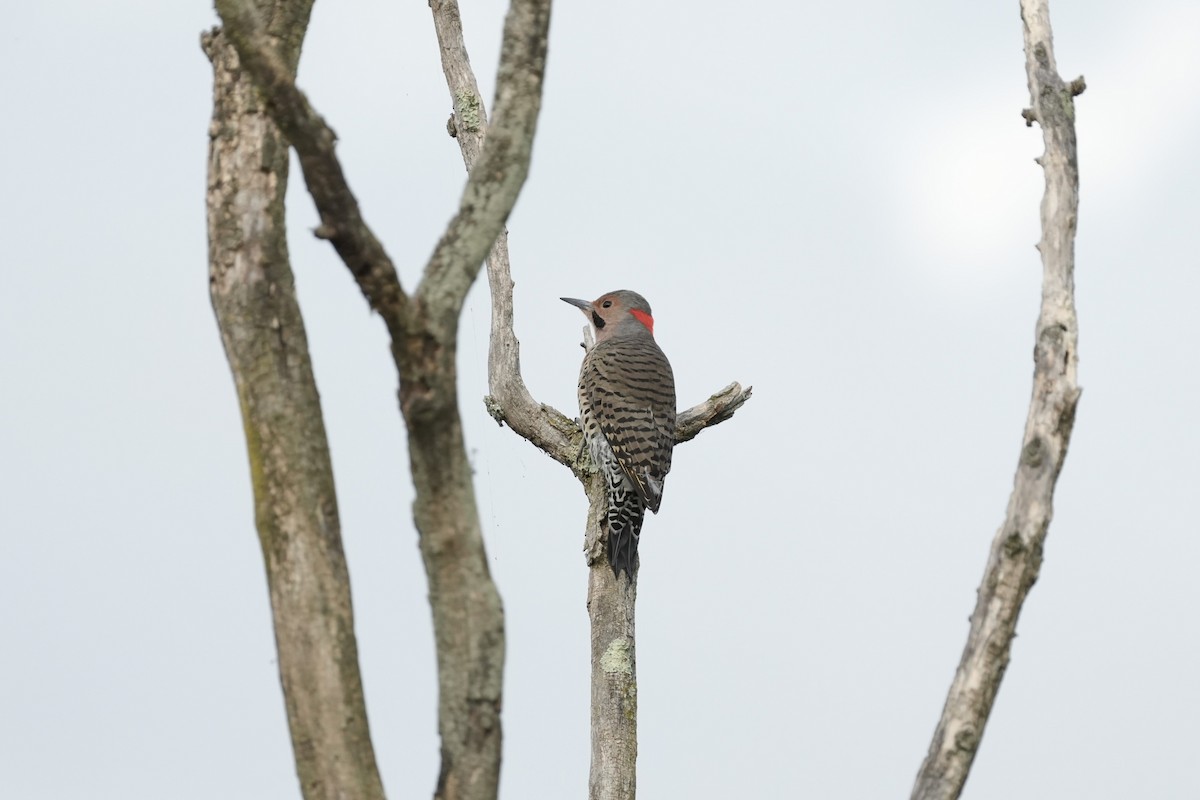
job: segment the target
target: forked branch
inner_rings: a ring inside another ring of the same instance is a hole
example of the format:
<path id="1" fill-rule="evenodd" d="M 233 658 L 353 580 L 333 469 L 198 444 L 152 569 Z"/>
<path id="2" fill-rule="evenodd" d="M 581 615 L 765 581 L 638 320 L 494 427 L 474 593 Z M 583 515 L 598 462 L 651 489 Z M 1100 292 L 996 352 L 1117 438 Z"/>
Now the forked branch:
<path id="1" fill-rule="evenodd" d="M 334 137 L 274 55 L 253 9 L 243 0 L 215 0 L 242 63 L 263 96 L 268 110 L 296 149 L 311 193 L 323 220 L 317 233 L 332 242 L 372 307 L 382 316 L 391 336 L 391 349 L 400 378 L 400 402 L 408 433 L 409 457 L 416 494 L 413 511 L 428 580 L 437 649 L 442 766 L 435 796 L 445 800 L 495 800 L 500 764 L 500 713 L 505 639 L 502 607 L 487 565 L 457 401 L 457 326 L 463 300 L 513 206 L 526 177 L 540 105 L 551 0 L 512 0 L 506 20 L 497 85 L 497 120 L 478 160 L 486 167 L 470 174 L 457 213 L 433 252 L 414 297 L 406 297 L 393 264 L 362 218 L 334 151 Z"/>
<path id="2" fill-rule="evenodd" d="M 336 135 L 297 87 L 293 76 L 272 46 L 255 10 L 247 0 L 216 0 L 216 6 L 224 24 L 226 33 L 236 48 L 243 68 L 248 71 L 265 102 L 269 113 L 297 153 L 307 186 L 321 219 L 315 235 L 329 240 L 358 283 L 363 294 L 391 331 L 400 330 L 408 301 L 393 263 L 363 218 L 356 199 L 350 189 L 335 151 Z"/>
<path id="3" fill-rule="evenodd" d="M 574 472 L 584 484 L 590 507 L 584 544 L 590 569 L 588 600 L 592 647 L 592 751 L 589 796 L 594 800 L 632 800 L 636 790 L 636 687 L 634 622 L 636 575 L 619 585 L 601 555 L 600 514 L 608 499 L 582 445 L 582 433 L 573 419 L 533 398 L 521 376 L 519 344 L 513 329 L 513 289 L 506 232 L 499 233 L 487 260 L 492 312 L 489 354 L 489 392 L 485 402 L 488 413 Z M 489 147 L 499 121 L 488 126 L 486 111 L 464 46 L 460 14 L 456 0 L 432 0 L 431 5 L 445 75 L 454 111 L 448 130 L 456 137 L 468 172 L 474 175 L 484 167 L 475 160 L 486 140 Z M 693 439 L 703 429 L 728 419 L 751 396 L 751 390 L 734 383 L 678 417 L 677 441 Z"/>

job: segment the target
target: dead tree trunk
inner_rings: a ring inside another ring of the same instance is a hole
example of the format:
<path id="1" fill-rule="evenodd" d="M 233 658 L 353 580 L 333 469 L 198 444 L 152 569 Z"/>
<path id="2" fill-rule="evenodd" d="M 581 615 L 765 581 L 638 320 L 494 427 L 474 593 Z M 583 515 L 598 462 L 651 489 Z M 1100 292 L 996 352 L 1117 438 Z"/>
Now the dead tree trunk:
<path id="1" fill-rule="evenodd" d="M 1045 173 L 1045 191 L 1041 206 L 1042 237 L 1038 246 L 1043 264 L 1042 303 L 1036 329 L 1033 392 L 1012 492 L 1004 522 L 994 538 L 966 644 L 928 754 L 918 774 L 912 795 L 915 800 L 950 800 L 959 797 L 972 764 L 1010 656 L 1018 615 L 1041 566 L 1043 547 L 1052 515 L 1054 489 L 1065 459 L 1080 392 L 1077 382 L 1077 321 L 1074 300 L 1074 247 L 1078 202 L 1078 175 L 1073 98 L 1085 90 L 1082 77 L 1068 84 L 1058 75 L 1054 58 L 1047 0 L 1021 0 L 1027 75 L 1032 107 L 1023 112 L 1027 124 L 1040 123 L 1046 148 L 1039 162 Z"/>
<path id="2" fill-rule="evenodd" d="M 202 45 L 214 68 L 214 102 L 210 136 L 207 204 L 211 298 L 240 403 L 249 453 L 257 525 L 267 573 L 279 666 L 296 766 L 305 800 L 382 800 L 384 795 L 371 744 L 359 671 L 348 575 L 341 542 L 336 496 L 323 420 L 289 262 L 284 221 L 284 202 L 288 173 L 288 146 L 245 74 L 233 46 L 218 29 L 204 35 Z M 289 75 L 294 73 L 309 18 L 312 0 L 261 2 L 258 12 L 272 21 L 269 33 L 276 56 Z"/>

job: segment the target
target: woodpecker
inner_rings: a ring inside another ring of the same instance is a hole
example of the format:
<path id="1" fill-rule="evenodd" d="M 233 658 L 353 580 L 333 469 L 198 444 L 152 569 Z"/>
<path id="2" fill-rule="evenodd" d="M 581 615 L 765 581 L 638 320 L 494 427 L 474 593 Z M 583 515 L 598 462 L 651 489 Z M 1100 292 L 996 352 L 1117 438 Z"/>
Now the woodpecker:
<path id="1" fill-rule="evenodd" d="M 560 299 L 581 309 L 592 327 L 595 343 L 584 356 L 577 389 L 583 432 L 594 463 L 606 479 L 608 499 L 606 521 L 608 558 L 617 579 L 624 570 L 632 581 L 638 542 L 646 509 L 658 513 L 665 478 L 670 469 L 675 438 L 676 398 L 672 367 L 653 337 L 654 322 L 648 301 L 634 291 L 620 290 L 605 294 L 593 302 L 570 298 Z"/>

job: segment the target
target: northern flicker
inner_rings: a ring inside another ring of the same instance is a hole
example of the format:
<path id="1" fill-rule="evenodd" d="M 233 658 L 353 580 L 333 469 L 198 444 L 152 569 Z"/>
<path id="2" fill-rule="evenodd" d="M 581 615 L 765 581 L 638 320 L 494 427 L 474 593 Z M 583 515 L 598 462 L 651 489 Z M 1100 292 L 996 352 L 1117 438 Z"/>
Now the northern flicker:
<path id="1" fill-rule="evenodd" d="M 658 513 L 665 478 L 670 469 L 675 438 L 676 400 L 672 367 L 653 337 L 653 319 L 648 301 L 634 291 L 622 290 L 607 293 L 593 302 L 570 298 L 560 298 L 582 310 L 593 328 L 595 342 L 582 361 L 578 389 L 582 429 L 593 460 L 606 479 L 609 505 L 606 517 L 608 558 L 617 579 L 623 570 L 632 579 L 639 537 L 646 509 Z"/>

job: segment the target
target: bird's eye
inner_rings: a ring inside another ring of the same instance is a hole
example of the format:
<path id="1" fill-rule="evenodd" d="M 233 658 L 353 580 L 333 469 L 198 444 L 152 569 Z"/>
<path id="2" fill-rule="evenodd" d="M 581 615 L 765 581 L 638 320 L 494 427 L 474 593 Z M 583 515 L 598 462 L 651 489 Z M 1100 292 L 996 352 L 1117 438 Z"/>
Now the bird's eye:
<path id="1" fill-rule="evenodd" d="M 603 309 L 604 308 L 609 308 L 613 305 L 611 300 L 605 300 L 602 304 Z"/>

